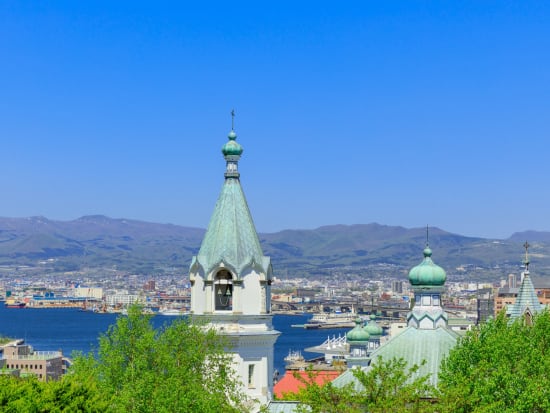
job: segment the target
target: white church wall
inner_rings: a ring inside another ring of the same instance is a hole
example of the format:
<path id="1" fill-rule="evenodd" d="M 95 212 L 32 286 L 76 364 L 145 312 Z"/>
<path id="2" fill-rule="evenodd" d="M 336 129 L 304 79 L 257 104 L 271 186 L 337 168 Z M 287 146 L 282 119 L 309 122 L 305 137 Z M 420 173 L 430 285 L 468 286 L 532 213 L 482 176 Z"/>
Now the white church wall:
<path id="1" fill-rule="evenodd" d="M 243 287 L 242 296 L 242 314 L 260 314 L 262 310 L 262 299 L 265 300 L 265 297 L 262 297 L 262 289 L 260 283 L 260 277 L 258 273 L 253 270 L 246 275 L 242 278 L 243 282 L 242 289 Z"/>

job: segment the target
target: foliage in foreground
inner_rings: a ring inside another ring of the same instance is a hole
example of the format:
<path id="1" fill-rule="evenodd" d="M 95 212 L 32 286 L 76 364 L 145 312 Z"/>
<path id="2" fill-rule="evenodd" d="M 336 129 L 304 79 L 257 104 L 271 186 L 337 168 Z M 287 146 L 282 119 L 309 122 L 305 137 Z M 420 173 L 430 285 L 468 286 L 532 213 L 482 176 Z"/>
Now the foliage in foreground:
<path id="1" fill-rule="evenodd" d="M 306 387 L 300 390 L 298 394 L 285 394 L 285 400 L 298 400 L 303 403 L 300 412 L 323 413 L 335 413 L 346 412 L 350 413 L 415 412 L 433 412 L 433 404 L 425 397 L 430 394 L 429 376 L 417 376 L 418 366 L 407 368 L 405 359 L 394 359 L 387 360 L 379 359 L 367 370 L 353 369 L 353 374 L 360 384 L 357 388 L 351 383 L 339 388 L 330 382 L 320 385 L 314 382 L 315 372 L 311 370 L 305 381 Z M 301 379 L 301 375 L 296 377 Z"/>
<path id="2" fill-rule="evenodd" d="M 117 412 L 209 412 L 247 412 L 247 402 L 232 368 L 232 357 L 224 352 L 224 341 L 212 330 L 208 330 L 179 319 L 159 330 L 152 328 L 149 316 L 142 315 L 138 306 L 129 309 L 128 317 L 118 317 L 116 324 L 100 337 L 98 357 L 79 355 L 67 375 L 58 381 L 41 382 L 34 378 L 19 378 L 7 375 L 0 375 L 0 411 L 17 413 L 24 412 L 86 412 L 90 413 Z"/>
<path id="3" fill-rule="evenodd" d="M 495 319 L 469 332 L 450 353 L 448 357 L 443 363 L 439 378 L 439 385 L 441 392 L 440 411 L 462 413 L 477 412 L 481 413 L 496 412 L 526 412 L 533 413 L 550 411 L 550 325 L 550 313 L 546 310 L 533 317 L 532 325 L 525 323 L 525 319 L 518 319 L 511 325 L 503 312 Z"/>
<path id="4" fill-rule="evenodd" d="M 100 413 L 108 411 L 108 405 L 93 382 L 81 382 L 68 377 L 60 381 L 41 382 L 34 377 L 20 378 L 9 375 L 0 375 L 0 411 L 8 413 L 35 412 L 65 412 L 69 413 L 76 412 Z"/>
<path id="5" fill-rule="evenodd" d="M 224 342 L 213 330 L 207 330 L 180 319 L 158 331 L 153 328 L 148 316 L 142 315 L 139 306 L 129 308 L 128 317 L 119 317 L 116 324 L 110 327 L 107 333 L 100 338 L 99 352 L 97 359 L 90 356 L 77 358 L 71 372 L 74 380 L 96 382 L 100 393 L 109 401 L 109 411 L 118 412 L 241 412 L 246 411 L 245 398 L 240 389 L 239 383 L 232 369 L 232 357 L 224 352 Z"/>

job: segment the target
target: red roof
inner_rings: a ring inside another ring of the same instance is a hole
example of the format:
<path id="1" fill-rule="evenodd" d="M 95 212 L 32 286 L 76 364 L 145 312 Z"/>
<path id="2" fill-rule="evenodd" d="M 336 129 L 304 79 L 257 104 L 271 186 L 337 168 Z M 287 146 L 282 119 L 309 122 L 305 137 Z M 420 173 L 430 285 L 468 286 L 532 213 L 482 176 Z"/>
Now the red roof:
<path id="1" fill-rule="evenodd" d="M 276 383 L 274 387 L 274 393 L 277 398 L 282 398 L 285 393 L 297 393 L 300 389 L 305 387 L 304 381 L 306 382 L 310 382 L 310 378 L 308 376 L 309 372 L 305 371 L 287 371 L 281 380 Z M 341 374 L 341 371 L 327 370 L 312 371 L 312 381 L 320 385 L 325 384 L 333 380 Z M 296 373 L 302 380 L 295 377 Z"/>

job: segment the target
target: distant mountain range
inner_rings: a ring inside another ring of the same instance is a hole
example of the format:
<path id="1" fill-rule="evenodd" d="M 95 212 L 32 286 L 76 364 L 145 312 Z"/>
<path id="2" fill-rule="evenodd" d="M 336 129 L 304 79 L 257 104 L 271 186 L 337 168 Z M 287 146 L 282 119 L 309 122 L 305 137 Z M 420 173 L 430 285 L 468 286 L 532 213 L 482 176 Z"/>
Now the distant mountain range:
<path id="1" fill-rule="evenodd" d="M 159 224 L 127 219 L 114 219 L 98 215 L 82 217 L 72 221 L 56 221 L 41 217 L 19 218 L 0 218 L 0 265 L 8 266 L 21 265 L 35 266 L 46 264 L 54 270 L 63 271 L 87 268 L 112 268 L 139 273 L 174 271 L 186 274 L 192 256 L 198 252 L 205 230 L 168 224 Z M 287 230 L 259 235 L 265 255 L 271 256 L 276 273 L 292 275 L 298 273 L 324 273 L 333 268 L 362 268 L 380 264 L 390 264 L 406 268 L 416 265 L 421 259 L 426 237 L 425 228 L 408 228 L 371 223 L 362 225 L 339 225 L 325 226 L 312 230 Z M 527 239 L 531 245 L 532 267 L 538 268 L 542 276 L 550 271 L 550 232 L 527 231 L 513 234 L 509 239 L 501 240 L 466 237 L 435 228 L 430 228 L 430 244 L 434 252 L 433 259 L 449 271 L 460 266 L 485 268 L 504 267 L 519 268 L 523 255 L 522 245 Z"/>

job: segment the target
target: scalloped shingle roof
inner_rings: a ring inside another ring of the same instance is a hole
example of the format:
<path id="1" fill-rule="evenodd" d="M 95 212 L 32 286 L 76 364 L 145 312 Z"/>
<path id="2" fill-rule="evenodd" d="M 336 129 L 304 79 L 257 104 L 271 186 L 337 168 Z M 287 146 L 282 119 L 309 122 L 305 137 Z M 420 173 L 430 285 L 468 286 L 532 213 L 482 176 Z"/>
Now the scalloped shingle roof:
<path id="1" fill-rule="evenodd" d="M 202 265 L 206 273 L 210 272 L 213 268 L 222 262 L 231 266 L 239 273 L 249 264 L 254 263 L 261 266 L 266 273 L 269 259 L 264 257 L 252 218 L 242 188 L 238 179 L 226 179 L 216 205 L 196 260 Z"/>

